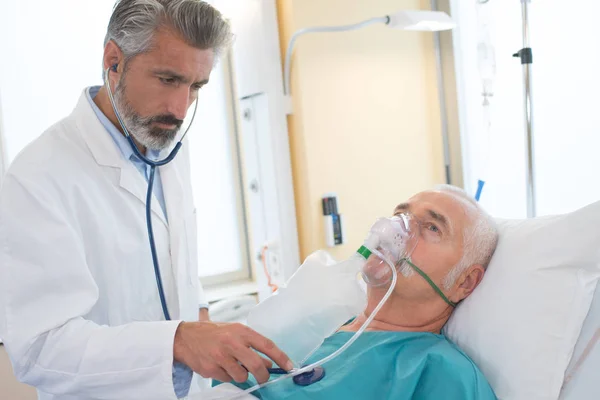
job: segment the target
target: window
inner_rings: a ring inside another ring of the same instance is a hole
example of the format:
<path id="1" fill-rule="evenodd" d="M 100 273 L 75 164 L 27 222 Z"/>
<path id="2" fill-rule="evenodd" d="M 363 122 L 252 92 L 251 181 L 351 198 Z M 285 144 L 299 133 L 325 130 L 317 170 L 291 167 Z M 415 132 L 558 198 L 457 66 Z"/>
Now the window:
<path id="1" fill-rule="evenodd" d="M 240 163 L 240 151 L 235 120 L 235 112 L 231 84 L 229 57 L 223 57 L 211 74 L 210 83 L 201 89 L 196 120 L 188 135 L 189 139 L 193 195 L 197 211 L 198 231 L 199 275 L 204 286 L 250 278 L 250 265 L 248 247 L 248 240 Z"/>
<path id="2" fill-rule="evenodd" d="M 600 166 L 597 149 L 600 144 L 597 127 L 600 122 L 596 97 L 600 84 L 597 72 L 600 65 L 600 52 L 596 44 L 595 17 L 600 10 L 600 3 L 592 0 L 580 0 L 575 7 L 569 8 L 557 0 L 531 2 L 529 9 L 530 46 L 533 50 L 532 79 L 533 138 L 534 164 L 537 215 L 565 213 L 600 199 L 600 188 L 596 183 Z M 520 61 L 511 55 L 523 47 L 521 2 L 490 1 L 482 6 L 489 8 L 496 58 L 496 69 L 491 106 L 491 130 L 489 146 L 483 139 L 481 84 L 478 67 L 478 18 L 476 3 L 452 0 L 453 17 L 458 22 L 454 42 L 463 146 L 465 184 L 471 193 L 475 193 L 474 187 L 483 174 L 487 180 L 481 200 L 484 207 L 495 216 L 507 218 L 521 218 L 526 216 L 526 185 L 525 120 L 522 67 Z M 568 49 L 567 53 L 576 55 L 576 62 L 556 49 Z"/>

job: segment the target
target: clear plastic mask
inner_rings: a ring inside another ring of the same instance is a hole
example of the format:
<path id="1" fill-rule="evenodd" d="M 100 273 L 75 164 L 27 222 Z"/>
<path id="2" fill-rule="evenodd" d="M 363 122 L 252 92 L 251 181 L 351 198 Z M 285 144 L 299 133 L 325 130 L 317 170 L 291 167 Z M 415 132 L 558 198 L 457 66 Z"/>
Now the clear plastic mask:
<path id="1" fill-rule="evenodd" d="M 362 278 L 369 285 L 373 287 L 387 286 L 392 280 L 393 274 L 389 265 L 394 265 L 397 273 L 405 277 L 409 277 L 415 273 L 419 274 L 446 303 L 452 307 L 457 307 L 432 280 L 427 274 L 411 261 L 411 256 L 420 238 L 427 242 L 440 242 L 440 231 L 434 223 L 427 220 L 420 220 L 410 213 L 402 213 L 390 218 L 380 218 L 373 224 L 363 247 L 367 248 L 369 254 L 363 254 L 367 259 L 362 271 Z"/>
<path id="2" fill-rule="evenodd" d="M 388 262 L 396 266 L 397 270 L 405 275 L 412 270 L 404 270 L 411 267 L 402 261 L 409 259 L 417 244 L 420 234 L 420 225 L 417 219 L 411 213 L 404 213 L 391 217 L 378 219 L 372 226 L 365 242 L 364 246 L 369 249 L 372 254 L 368 258 L 363 268 L 362 275 L 365 282 L 371 286 L 382 286 L 387 284 L 391 281 L 392 275 Z"/>

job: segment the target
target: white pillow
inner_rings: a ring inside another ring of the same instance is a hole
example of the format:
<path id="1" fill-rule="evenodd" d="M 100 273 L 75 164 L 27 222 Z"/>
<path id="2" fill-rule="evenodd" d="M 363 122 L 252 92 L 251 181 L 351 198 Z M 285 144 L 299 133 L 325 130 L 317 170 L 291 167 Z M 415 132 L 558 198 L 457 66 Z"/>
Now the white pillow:
<path id="1" fill-rule="evenodd" d="M 600 383 L 598 379 L 598 373 L 600 370 L 600 284 L 598 284 L 595 292 L 593 301 L 583 326 L 582 331 L 575 347 L 573 357 L 567 370 L 565 381 L 561 394 L 560 399 L 565 400 L 600 399 Z"/>
<path id="2" fill-rule="evenodd" d="M 565 374 L 591 303 L 600 274 L 600 202 L 568 214 L 524 220 L 498 220 L 500 235 L 498 246 L 482 282 L 472 295 L 459 305 L 443 331 L 472 358 L 486 376 L 499 399 L 558 399 Z"/>

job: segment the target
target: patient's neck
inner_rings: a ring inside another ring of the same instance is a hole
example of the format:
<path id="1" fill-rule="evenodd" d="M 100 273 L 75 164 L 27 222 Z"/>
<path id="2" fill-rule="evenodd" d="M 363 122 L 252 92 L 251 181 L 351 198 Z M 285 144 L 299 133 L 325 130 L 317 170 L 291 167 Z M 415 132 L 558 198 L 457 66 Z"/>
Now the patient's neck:
<path id="1" fill-rule="evenodd" d="M 445 303 L 436 299 L 426 302 L 411 302 L 405 299 L 401 299 L 392 294 L 388 300 L 377 314 L 367 329 L 370 331 L 394 331 L 417 332 L 429 332 L 439 334 L 451 315 L 453 309 Z M 357 331 L 371 314 L 381 300 L 381 296 L 369 296 L 368 304 L 364 312 L 356 317 L 353 322 L 342 328 L 342 330 L 351 331 Z"/>

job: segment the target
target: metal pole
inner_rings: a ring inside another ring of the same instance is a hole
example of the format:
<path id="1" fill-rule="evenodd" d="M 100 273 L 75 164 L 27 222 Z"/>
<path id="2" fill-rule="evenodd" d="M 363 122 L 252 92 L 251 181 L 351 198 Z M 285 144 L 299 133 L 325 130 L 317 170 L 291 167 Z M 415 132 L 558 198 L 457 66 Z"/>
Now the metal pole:
<path id="1" fill-rule="evenodd" d="M 513 56 L 520 57 L 523 68 L 524 92 L 524 103 L 526 136 L 526 169 L 527 216 L 531 218 L 536 216 L 535 180 L 534 167 L 534 150 L 532 96 L 531 85 L 531 77 L 532 51 L 529 45 L 529 32 L 528 7 L 530 0 L 521 0 L 522 6 L 523 38 L 523 48 Z"/>
<path id="2" fill-rule="evenodd" d="M 441 131 L 442 135 L 444 156 L 445 178 L 447 184 L 452 184 L 451 173 L 451 162 L 449 138 L 448 127 L 448 122 L 446 102 L 446 98 L 442 64 L 440 40 L 440 31 L 434 31 L 434 40 L 435 56 L 437 79 L 437 84 L 440 109 Z M 431 11 L 437 11 L 438 9 L 437 0 L 430 0 Z"/>

